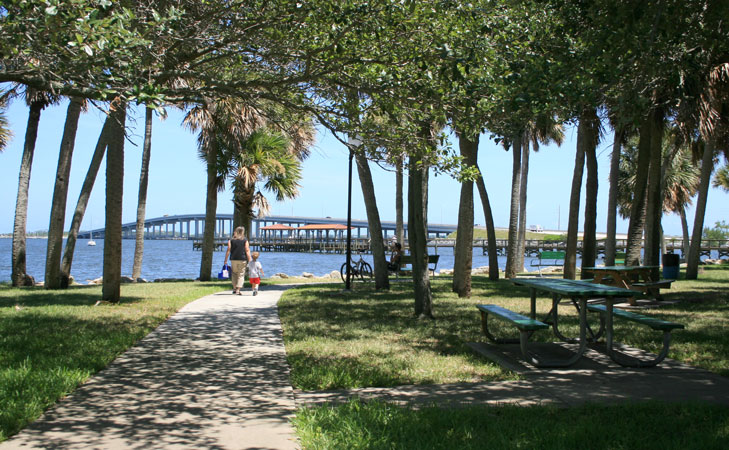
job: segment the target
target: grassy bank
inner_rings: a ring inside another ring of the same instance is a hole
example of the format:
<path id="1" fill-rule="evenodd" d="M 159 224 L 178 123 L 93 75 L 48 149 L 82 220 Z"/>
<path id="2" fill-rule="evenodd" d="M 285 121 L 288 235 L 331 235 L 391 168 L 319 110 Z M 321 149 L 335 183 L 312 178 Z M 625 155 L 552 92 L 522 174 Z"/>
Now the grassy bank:
<path id="1" fill-rule="evenodd" d="M 431 280 L 436 320 L 429 323 L 413 319 L 412 283 L 393 283 L 390 292 L 381 292 L 359 285 L 353 294 L 341 294 L 341 285 L 327 285 L 294 289 L 285 293 L 280 303 L 280 311 L 294 387 L 307 390 L 458 382 L 462 381 L 515 379 L 516 375 L 505 371 L 490 361 L 475 355 L 465 343 L 485 341 L 475 305 L 479 303 L 495 303 L 520 312 L 528 312 L 528 289 L 516 287 L 507 280 L 493 282 L 484 277 L 473 277 L 473 298 L 461 299 L 450 291 L 451 278 L 437 277 Z M 678 304 L 667 304 L 658 309 L 644 312 L 688 325 L 674 334 L 671 357 L 729 377 L 729 336 L 723 331 L 729 328 L 729 269 L 708 267 L 697 281 L 678 280 L 664 295 L 667 302 L 677 300 Z M 661 336 L 648 328 L 619 320 L 615 326 L 620 342 L 654 351 L 660 350 Z M 562 328 L 577 335 L 577 316 L 571 307 L 560 309 Z M 548 313 L 551 303 L 546 299 L 537 303 L 539 315 Z M 499 322 L 494 321 L 494 330 L 513 334 L 513 330 Z M 536 333 L 535 340 L 552 340 L 552 333 Z"/>
<path id="2" fill-rule="evenodd" d="M 506 281 L 492 282 L 484 277 L 474 277 L 472 299 L 460 299 L 450 291 L 451 278 L 437 277 L 432 280 L 436 321 L 418 321 L 413 318 L 412 282 L 395 283 L 389 292 L 375 292 L 370 285 L 356 283 L 354 293 L 343 295 L 341 283 L 306 286 L 286 291 L 279 306 L 294 385 L 302 390 L 516 379 L 516 375 L 473 353 L 464 343 L 483 340 L 475 303 L 498 303 L 521 312 L 528 310 L 527 291 Z M 0 442 L 6 439 L 120 354 L 189 301 L 228 288 L 229 282 L 190 282 L 123 285 L 121 304 L 96 303 L 101 296 L 100 286 L 77 286 L 64 291 L 46 291 L 41 288 L 15 289 L 0 283 Z M 352 403 L 335 408 L 319 408 L 300 411 L 295 423 L 308 448 L 417 448 L 409 445 L 429 433 L 449 438 L 432 447 L 469 448 L 468 439 L 481 439 L 485 421 L 499 423 L 507 446 L 548 447 L 538 435 L 549 435 L 559 417 L 574 422 L 578 428 L 555 438 L 553 448 L 572 448 L 570 434 L 609 433 L 600 428 L 614 421 L 618 431 L 634 438 L 645 436 L 648 443 L 661 442 L 664 430 L 691 430 L 688 448 L 717 448 L 716 439 L 729 437 L 726 411 L 700 405 L 656 406 L 646 415 L 643 404 L 593 408 L 576 413 L 554 412 L 549 408 L 480 408 L 461 410 L 413 410 L 375 403 L 365 404 Z M 687 324 L 687 329 L 676 331 L 669 356 L 729 377 L 729 295 L 729 269 L 708 267 L 697 281 L 678 280 L 664 298 L 680 302 L 646 312 Z M 643 329 L 619 322 L 616 331 L 622 342 L 657 351 L 660 337 Z M 568 331 L 576 332 L 576 315 L 561 320 Z M 657 448 L 619 443 L 609 448 Z M 645 429 L 643 434 L 626 418 L 645 416 L 634 421 Z M 537 333 L 536 339 L 551 340 L 551 333 Z M 539 302 L 540 313 L 547 313 L 548 301 Z M 576 420 L 582 416 L 593 418 L 589 423 Z M 302 280 L 276 280 L 283 285 Z M 527 432 L 530 426 L 545 432 Z"/>
<path id="3" fill-rule="evenodd" d="M 34 420 L 47 408 L 104 367 L 117 356 L 143 337 L 168 317 L 190 301 L 228 287 L 226 282 L 195 283 L 191 282 L 132 284 L 122 286 L 122 301 L 118 304 L 101 303 L 95 306 L 101 295 L 101 286 L 76 286 L 63 291 L 47 291 L 41 288 L 15 289 L 6 284 L 0 285 L 0 406 L 0 442 L 15 433 L 28 423 Z"/>
<path id="4" fill-rule="evenodd" d="M 525 239 L 530 240 L 562 241 L 566 241 L 566 234 L 554 234 L 539 232 L 526 231 Z M 476 239 L 488 239 L 487 230 L 483 228 L 475 228 L 473 238 Z M 508 229 L 495 229 L 495 235 L 496 239 L 508 239 Z M 458 235 L 455 231 L 447 236 L 453 239 Z"/>
<path id="5" fill-rule="evenodd" d="M 415 410 L 378 402 L 362 403 L 356 400 L 344 405 L 300 410 L 294 422 L 303 446 L 306 450 L 339 448 L 354 449 L 494 449 L 526 448 L 531 449 L 677 449 L 724 449 L 729 435 L 729 409 L 717 405 L 647 403 L 609 406 L 601 405 L 587 405 L 574 408 L 501 406 L 497 407 L 476 407 L 446 410 L 434 407 Z"/>
<path id="6" fill-rule="evenodd" d="M 397 283 L 385 294 L 358 285 L 354 294 L 342 295 L 339 286 L 304 287 L 287 291 L 279 304 L 294 386 L 305 390 L 440 383 L 463 381 L 516 379 L 517 375 L 503 370 L 483 357 L 477 357 L 464 343 L 484 341 L 475 303 L 495 303 L 523 313 L 528 310 L 528 291 L 506 281 L 492 282 L 482 277 L 473 278 L 473 298 L 461 299 L 449 291 L 451 279 L 438 277 L 432 281 L 436 320 L 429 323 L 413 319 L 412 284 Z M 362 403 L 355 400 L 347 404 L 299 409 L 294 424 L 305 449 L 346 448 L 358 449 L 421 448 L 538 448 L 557 449 L 586 447 L 600 449 L 723 449 L 729 434 L 729 408 L 703 404 L 675 404 L 647 403 L 612 405 L 588 405 L 564 410 L 551 407 L 476 406 L 463 409 L 427 408 L 418 410 L 379 402 Z M 686 324 L 688 329 L 675 331 L 670 357 L 729 377 L 729 284 L 729 269 L 708 266 L 697 281 L 678 280 L 665 294 L 666 306 L 643 312 Z M 658 352 L 661 334 L 618 320 L 615 331 L 621 342 Z M 577 316 L 561 318 L 561 328 L 577 333 Z M 547 313 L 549 301 L 539 301 L 539 314 Z M 551 333 L 537 333 L 536 340 L 553 340 Z M 560 313 L 571 312 L 567 306 Z"/>

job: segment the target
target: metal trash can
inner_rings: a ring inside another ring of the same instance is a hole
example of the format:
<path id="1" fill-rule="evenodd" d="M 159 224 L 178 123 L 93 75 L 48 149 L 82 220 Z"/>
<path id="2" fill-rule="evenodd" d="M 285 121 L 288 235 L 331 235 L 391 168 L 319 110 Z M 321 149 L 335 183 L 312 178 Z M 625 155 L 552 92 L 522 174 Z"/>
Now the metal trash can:
<path id="1" fill-rule="evenodd" d="M 678 254 L 671 253 L 663 254 L 662 263 L 663 261 L 663 267 L 662 274 L 664 279 L 678 279 L 680 266 L 679 263 L 680 259 Z"/>

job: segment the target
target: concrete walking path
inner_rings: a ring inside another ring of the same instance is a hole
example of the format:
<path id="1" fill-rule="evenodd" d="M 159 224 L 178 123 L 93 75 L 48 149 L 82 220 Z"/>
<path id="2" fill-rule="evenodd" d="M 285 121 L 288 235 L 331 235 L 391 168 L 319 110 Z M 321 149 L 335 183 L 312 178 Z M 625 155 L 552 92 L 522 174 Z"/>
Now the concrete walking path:
<path id="1" fill-rule="evenodd" d="M 43 416 L 0 446 L 1 450 L 38 448 L 81 449 L 296 449 L 297 445 L 290 420 L 296 410 L 276 304 L 286 286 L 268 286 L 254 297 L 248 289 L 242 296 L 233 295 L 231 290 L 207 296 L 191 302 L 70 395 L 49 409 Z"/>
<path id="2" fill-rule="evenodd" d="M 480 343 L 469 344 L 475 351 L 483 353 L 507 368 L 521 374 L 520 380 L 382 388 L 367 388 L 344 391 L 308 392 L 295 391 L 291 386 L 277 306 L 280 295 L 290 286 L 267 286 L 256 297 L 248 290 L 241 296 L 224 291 L 191 302 L 70 395 L 53 406 L 40 418 L 0 446 L 0 450 L 39 448 L 68 449 L 294 449 L 298 446 L 290 421 L 297 405 L 345 402 L 350 398 L 377 399 L 410 405 L 551 404 L 561 406 L 575 406 L 586 402 L 603 403 L 650 400 L 673 401 L 704 401 L 729 405 L 729 379 L 667 359 L 657 367 L 649 369 L 626 369 L 616 365 L 597 347 L 590 349 L 579 363 L 569 369 L 541 370 L 521 363 L 518 346 L 496 346 Z M 566 352 L 571 344 L 535 344 L 540 351 Z"/>

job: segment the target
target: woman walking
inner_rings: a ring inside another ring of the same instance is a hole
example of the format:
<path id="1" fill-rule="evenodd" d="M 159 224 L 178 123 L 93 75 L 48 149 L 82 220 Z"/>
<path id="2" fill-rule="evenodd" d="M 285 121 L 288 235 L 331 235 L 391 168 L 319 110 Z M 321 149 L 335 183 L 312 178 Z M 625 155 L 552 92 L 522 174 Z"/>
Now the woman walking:
<path id="1" fill-rule="evenodd" d="M 244 275 L 246 271 L 248 263 L 251 259 L 249 244 L 245 236 L 245 227 L 239 226 L 234 231 L 232 237 L 228 242 L 228 246 L 225 257 L 224 264 L 227 264 L 228 258 L 230 256 L 232 274 L 231 279 L 233 287 L 233 294 L 242 295 L 240 291 L 244 283 Z"/>

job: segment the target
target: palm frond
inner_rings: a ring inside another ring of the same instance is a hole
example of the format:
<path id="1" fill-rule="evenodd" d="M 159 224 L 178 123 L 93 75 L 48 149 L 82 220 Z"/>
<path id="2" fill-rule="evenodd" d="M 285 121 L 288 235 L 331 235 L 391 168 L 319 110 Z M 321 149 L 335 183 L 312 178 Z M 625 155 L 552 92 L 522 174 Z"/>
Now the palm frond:
<path id="1" fill-rule="evenodd" d="M 10 142 L 13 136 L 12 132 L 9 127 L 9 123 L 5 115 L 4 110 L 0 110 L 0 152 L 4 151 L 4 150 Z"/>
<path id="2" fill-rule="evenodd" d="M 258 190 L 254 196 L 253 203 L 254 207 L 258 210 L 257 217 L 260 218 L 269 215 L 271 210 L 270 204 L 263 194 Z"/>
<path id="3" fill-rule="evenodd" d="M 715 187 L 720 188 L 729 193 L 729 162 L 716 171 L 712 185 Z"/>

